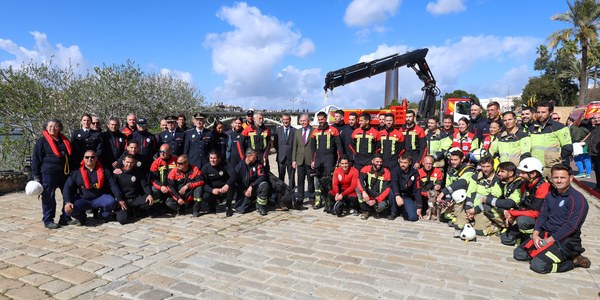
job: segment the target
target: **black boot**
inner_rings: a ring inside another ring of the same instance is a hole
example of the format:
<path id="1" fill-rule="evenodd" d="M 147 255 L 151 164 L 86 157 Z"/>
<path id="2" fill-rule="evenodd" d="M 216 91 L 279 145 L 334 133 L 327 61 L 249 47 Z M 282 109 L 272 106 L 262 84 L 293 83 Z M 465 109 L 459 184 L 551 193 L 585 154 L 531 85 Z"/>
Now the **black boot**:
<path id="1" fill-rule="evenodd" d="M 198 217 L 200 215 L 201 203 L 202 202 L 194 202 L 193 209 L 192 217 L 193 216 L 194 217 Z"/>

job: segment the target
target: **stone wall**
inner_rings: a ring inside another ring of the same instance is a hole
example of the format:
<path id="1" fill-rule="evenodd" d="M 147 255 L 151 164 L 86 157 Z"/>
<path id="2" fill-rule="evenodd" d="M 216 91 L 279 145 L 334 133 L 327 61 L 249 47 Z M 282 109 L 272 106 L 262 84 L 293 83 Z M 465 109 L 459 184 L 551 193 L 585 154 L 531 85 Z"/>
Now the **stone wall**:
<path id="1" fill-rule="evenodd" d="M 11 171 L 0 171 L 0 195 L 13 192 L 20 191 L 24 191 L 26 185 L 28 180 L 27 175 L 21 172 Z"/>

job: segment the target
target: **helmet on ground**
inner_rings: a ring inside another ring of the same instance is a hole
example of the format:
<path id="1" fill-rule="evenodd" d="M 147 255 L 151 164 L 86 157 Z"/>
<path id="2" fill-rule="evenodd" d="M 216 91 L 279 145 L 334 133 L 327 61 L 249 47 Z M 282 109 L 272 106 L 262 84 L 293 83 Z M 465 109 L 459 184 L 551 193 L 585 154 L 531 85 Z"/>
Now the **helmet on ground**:
<path id="1" fill-rule="evenodd" d="M 43 187 L 38 181 L 32 180 L 33 181 L 29 181 L 26 185 L 25 190 L 26 195 L 31 196 L 37 196 L 41 195 L 43 191 Z"/>
<path id="2" fill-rule="evenodd" d="M 384 200 L 384 201 L 378 203 L 375 208 L 378 213 L 380 213 L 384 211 L 388 208 L 388 204 L 387 201 Z"/>
<path id="3" fill-rule="evenodd" d="M 526 172 L 538 171 L 541 175 L 543 172 L 543 165 L 539 159 L 533 157 L 530 157 L 523 159 L 519 164 L 517 168 L 518 170 Z"/>
<path id="4" fill-rule="evenodd" d="M 467 193 L 465 189 L 460 189 L 455 191 L 451 193 L 452 200 L 456 203 L 463 203 L 467 196 Z"/>
<path id="5" fill-rule="evenodd" d="M 469 224 L 466 224 L 461 232 L 460 237 L 462 240 L 469 241 L 474 240 L 476 237 L 476 232 L 474 228 Z"/>

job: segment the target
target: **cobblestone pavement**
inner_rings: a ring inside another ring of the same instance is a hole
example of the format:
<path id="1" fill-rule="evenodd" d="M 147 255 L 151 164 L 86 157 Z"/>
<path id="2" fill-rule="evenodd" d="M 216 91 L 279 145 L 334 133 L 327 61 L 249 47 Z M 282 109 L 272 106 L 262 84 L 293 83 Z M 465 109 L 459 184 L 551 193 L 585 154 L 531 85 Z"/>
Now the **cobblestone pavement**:
<path id="1" fill-rule="evenodd" d="M 400 220 L 372 219 L 364 221 L 352 216 L 339 218 L 313 210 L 282 212 L 271 211 L 267 217 L 260 217 L 257 212 L 225 218 L 223 213 L 193 218 L 189 215 L 141 220 L 135 223 L 122 226 L 115 222 L 94 226 L 71 226 L 49 231 L 42 226 L 40 200 L 15 192 L 0 198 L 0 297 L 31 300 L 48 298 L 65 299 L 186 299 L 333 299 L 513 299 L 517 298 L 598 299 L 600 290 L 600 227 L 598 199 L 589 196 L 590 211 L 583 229 L 583 244 L 592 263 L 591 269 L 577 269 L 564 274 L 538 275 L 528 269 L 528 264 L 512 260 L 512 247 L 502 246 L 497 237 L 485 237 L 469 243 L 452 238 L 453 229 L 433 221 L 408 222 Z"/>

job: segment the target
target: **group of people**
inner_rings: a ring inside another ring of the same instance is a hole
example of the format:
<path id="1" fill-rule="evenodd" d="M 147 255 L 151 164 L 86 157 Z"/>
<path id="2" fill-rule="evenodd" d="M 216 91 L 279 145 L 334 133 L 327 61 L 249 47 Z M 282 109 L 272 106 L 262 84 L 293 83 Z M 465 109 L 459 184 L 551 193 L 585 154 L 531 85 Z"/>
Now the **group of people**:
<path id="1" fill-rule="evenodd" d="M 576 267 L 589 267 L 590 261 L 581 255 L 581 227 L 587 214 L 588 204 L 584 197 L 570 186 L 571 170 L 568 166 L 573 150 L 569 128 L 551 119 L 553 104 L 542 102 L 535 109 L 528 107 L 521 110 L 521 123 L 512 111 L 501 113 L 499 103 L 491 102 L 487 107 L 487 117 L 483 117 L 483 107 L 473 102 L 470 118 L 461 118 L 455 128 L 452 116 L 445 116 L 441 126 L 436 118 L 428 118 L 425 129 L 417 125 L 414 111 L 407 111 L 405 124 L 396 127 L 394 114 L 379 115 L 379 127 L 371 126 L 371 115 L 350 113 L 346 125 L 344 110 L 335 111 L 334 122 L 331 126 L 324 111 L 317 114 L 318 126 L 310 126 L 308 114 L 300 115 L 298 128 L 291 126 L 291 115 L 282 114 L 282 125 L 272 130 L 265 126 L 263 114 L 248 111 L 245 119 L 233 119 L 230 131 L 224 132 L 224 124 L 217 122 L 212 131 L 205 128 L 206 115 L 194 114 L 192 129 L 185 128 L 185 116 L 168 116 L 160 123 L 164 130 L 156 135 L 147 132 L 147 121 L 132 114 L 127 116 L 127 125 L 121 129 L 117 118 L 110 118 L 106 131 L 102 131 L 98 121 L 86 113 L 81 119 L 81 129 L 74 131 L 70 140 L 61 134 L 62 124 L 55 118 L 48 122 L 34 148 L 32 169 L 33 177 L 43 185 L 42 201 L 44 226 L 51 229 L 70 224 L 85 224 L 88 210 L 96 212 L 99 218 L 107 220 L 114 218 L 123 225 L 139 215 L 182 214 L 189 208 L 195 218 L 201 214 L 204 202 L 208 213 L 215 213 L 219 203 L 224 202 L 226 216 L 255 210 L 262 215 L 267 215 L 267 205 L 271 202 L 280 210 L 287 210 L 269 175 L 269 153 L 275 149 L 279 180 L 287 180 L 292 198 L 289 208 L 306 209 L 305 198 L 310 206 L 338 216 L 355 215 L 364 220 L 384 216 L 391 221 L 400 216 L 409 221 L 436 218 L 455 228 L 454 237 L 459 237 L 467 224 L 479 235 L 500 235 L 503 244 L 515 246 L 515 259 L 531 261 L 531 269 L 541 273 L 566 271 Z M 63 210 L 58 223 L 54 223 L 56 204 L 54 192 L 61 188 L 64 200 Z"/>

